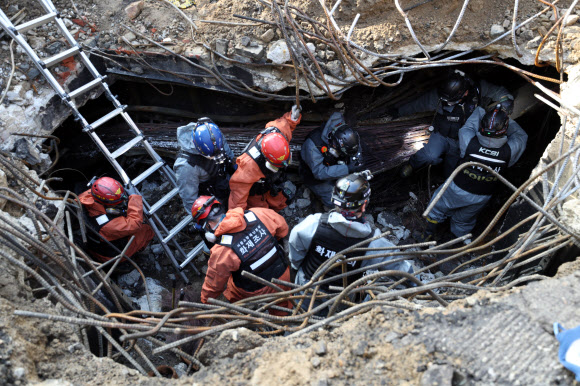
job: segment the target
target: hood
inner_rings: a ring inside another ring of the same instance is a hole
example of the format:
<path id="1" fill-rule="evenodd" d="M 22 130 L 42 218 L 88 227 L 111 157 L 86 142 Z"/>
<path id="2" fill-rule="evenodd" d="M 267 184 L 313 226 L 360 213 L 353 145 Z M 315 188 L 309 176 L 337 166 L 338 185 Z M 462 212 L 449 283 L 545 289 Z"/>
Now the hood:
<path id="1" fill-rule="evenodd" d="M 481 145 L 488 148 L 500 148 L 507 143 L 508 139 L 507 136 L 505 136 L 501 138 L 492 138 L 481 135 L 478 131 L 478 133 L 476 133 L 477 137 L 478 140 Z"/>
<path id="2" fill-rule="evenodd" d="M 233 233 L 243 231 L 246 227 L 246 223 L 244 217 L 244 210 L 238 207 L 230 210 L 227 212 L 225 217 L 222 221 L 218 226 L 215 232 L 216 238 L 224 234 Z"/>
<path id="3" fill-rule="evenodd" d="M 329 144 L 328 134 L 336 127 L 341 125 L 345 123 L 345 120 L 343 116 L 340 112 L 333 112 L 325 125 L 322 132 L 322 139 L 325 143 Z"/>
<path id="4" fill-rule="evenodd" d="M 337 212 L 331 212 L 329 216 L 328 223 L 337 231 L 342 235 L 346 237 L 357 238 L 366 238 L 370 236 L 373 230 L 368 222 L 349 221 L 341 214 Z"/>
<path id="5" fill-rule="evenodd" d="M 178 142 L 180 149 L 189 153 L 196 154 L 200 154 L 194 146 L 192 136 L 192 131 L 196 124 L 192 122 L 185 126 L 180 126 L 182 127 L 177 128 L 177 136 Z"/>
<path id="6" fill-rule="evenodd" d="M 88 212 L 90 217 L 92 217 L 106 213 L 105 212 L 105 207 L 101 204 L 96 202 L 91 194 L 90 189 L 79 195 L 79 199 L 81 203 L 86 209 Z"/>

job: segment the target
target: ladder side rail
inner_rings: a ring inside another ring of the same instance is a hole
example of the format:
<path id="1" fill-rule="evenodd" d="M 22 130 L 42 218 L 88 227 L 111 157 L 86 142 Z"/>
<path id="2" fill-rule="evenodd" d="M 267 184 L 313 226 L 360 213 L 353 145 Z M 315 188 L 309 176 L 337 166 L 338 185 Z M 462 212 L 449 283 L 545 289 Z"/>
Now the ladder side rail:
<path id="1" fill-rule="evenodd" d="M 172 239 L 171 242 L 173 245 L 179 252 L 182 256 L 182 261 L 186 261 L 188 257 L 188 255 L 183 249 L 177 242 L 175 239 Z M 196 275 L 200 276 L 200 272 L 194 264 L 193 263 L 195 259 L 195 258 L 190 261 L 191 266 L 194 270 Z M 177 264 L 176 268 L 179 270 L 183 269 L 179 263 L 180 262 L 176 260 Z"/>

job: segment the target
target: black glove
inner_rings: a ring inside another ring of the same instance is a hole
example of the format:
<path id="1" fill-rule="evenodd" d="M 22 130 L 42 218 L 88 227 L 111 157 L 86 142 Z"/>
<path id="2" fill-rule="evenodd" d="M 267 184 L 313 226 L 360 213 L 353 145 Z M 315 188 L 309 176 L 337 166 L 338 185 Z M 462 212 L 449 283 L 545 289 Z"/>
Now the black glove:
<path id="1" fill-rule="evenodd" d="M 357 165 L 353 162 L 349 162 L 347 165 L 349 174 L 352 173 L 353 173 L 359 170 L 359 166 Z"/>

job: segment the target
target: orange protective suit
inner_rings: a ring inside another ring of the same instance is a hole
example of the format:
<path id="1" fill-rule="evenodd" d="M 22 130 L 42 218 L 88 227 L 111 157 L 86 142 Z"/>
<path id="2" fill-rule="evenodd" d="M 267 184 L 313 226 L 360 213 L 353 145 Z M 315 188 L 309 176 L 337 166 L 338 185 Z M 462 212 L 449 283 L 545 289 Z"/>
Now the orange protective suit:
<path id="1" fill-rule="evenodd" d="M 225 297 L 232 303 L 249 297 L 276 292 L 273 288 L 266 286 L 253 292 L 249 292 L 236 286 L 233 280 L 232 273 L 238 271 L 242 262 L 232 248 L 217 244 L 211 248 L 207 271 L 201 294 L 201 302 L 207 303 L 208 298 L 216 298 L 223 292 Z M 251 210 L 267 228 L 271 235 L 279 239 L 285 237 L 290 231 L 284 218 L 272 210 L 264 208 L 252 208 Z M 243 208 L 235 208 L 228 211 L 225 217 L 216 229 L 215 234 L 218 238 L 225 234 L 241 232 L 247 228 Z M 278 279 L 290 282 L 289 266 Z M 291 308 L 291 303 L 289 301 L 277 304 L 282 307 Z M 269 310 L 272 315 L 284 315 L 284 313 L 273 310 Z M 285 291 L 291 288 L 280 286 Z"/>
<path id="2" fill-rule="evenodd" d="M 99 234 L 109 241 L 112 241 L 126 237 L 135 236 L 134 240 L 125 254 L 129 257 L 147 246 L 154 236 L 152 228 L 147 224 L 143 224 L 143 208 L 142 197 L 138 195 L 131 195 L 128 200 L 127 215 L 114 218 L 107 223 L 101 228 Z M 89 189 L 78 196 L 80 201 L 87 210 L 90 217 L 95 217 L 105 214 L 105 207 L 101 204 L 95 201 Z M 98 251 L 88 251 L 96 259 L 103 262 L 110 260 L 113 256 L 104 256 L 99 254 Z"/>
<path id="3" fill-rule="evenodd" d="M 230 193 L 228 205 L 229 210 L 238 207 L 243 209 L 260 207 L 265 208 L 269 208 L 279 212 L 287 206 L 286 199 L 283 194 L 279 193 L 273 198 L 268 191 L 266 194 L 257 196 L 249 196 L 250 190 L 254 183 L 265 177 L 258 165 L 250 155 L 244 153 L 238 157 L 236 162 L 238 167 L 230 179 Z M 291 119 L 291 113 L 289 112 L 282 117 L 268 123 L 265 127 L 277 127 L 290 143 L 292 137 L 292 132 L 300 122 L 301 115 L 296 122 Z M 259 140 L 261 134 L 255 139 Z"/>

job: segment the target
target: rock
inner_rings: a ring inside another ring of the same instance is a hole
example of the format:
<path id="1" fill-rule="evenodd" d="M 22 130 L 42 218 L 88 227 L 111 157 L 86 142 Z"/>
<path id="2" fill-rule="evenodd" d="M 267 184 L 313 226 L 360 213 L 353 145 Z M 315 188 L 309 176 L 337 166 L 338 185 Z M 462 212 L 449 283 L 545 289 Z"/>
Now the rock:
<path id="1" fill-rule="evenodd" d="M 193 57 L 200 60 L 204 61 L 208 61 L 210 60 L 210 56 L 208 52 L 205 48 L 200 46 L 195 46 L 197 47 L 191 47 L 186 49 L 184 53 L 185 57 Z"/>
<path id="2" fill-rule="evenodd" d="M 226 55 L 227 53 L 229 42 L 229 40 L 225 39 L 216 39 L 216 50 L 218 53 L 222 55 Z"/>
<path id="3" fill-rule="evenodd" d="M 309 51 L 313 54 L 315 53 L 316 49 L 315 45 L 312 43 L 310 42 L 306 44 L 307 47 Z"/>
<path id="4" fill-rule="evenodd" d="M 236 354 L 250 350 L 260 346 L 265 343 L 266 339 L 263 338 L 258 334 L 245 328 L 225 330 L 220 334 L 218 338 L 207 341 L 199 353 L 199 358 L 203 363 L 208 364 L 219 359 L 230 358 Z"/>
<path id="5" fill-rule="evenodd" d="M 78 350 L 82 350 L 83 346 L 78 342 L 71 345 L 67 348 L 70 353 L 73 353 Z"/>
<path id="6" fill-rule="evenodd" d="M 315 354 L 321 356 L 325 355 L 327 353 L 327 349 L 326 344 L 324 341 L 319 341 L 315 346 L 314 351 L 315 349 Z"/>
<path id="7" fill-rule="evenodd" d="M 311 357 L 311 362 L 312 366 L 316 368 L 320 366 L 321 362 L 321 359 L 318 357 L 313 357 L 312 359 Z"/>
<path id="8" fill-rule="evenodd" d="M 136 39 L 136 35 L 132 32 L 129 32 L 122 36 L 126 39 L 126 40 L 130 42 Z"/>
<path id="9" fill-rule="evenodd" d="M 251 46 L 245 47 L 241 45 L 237 45 L 235 48 L 237 54 L 247 57 L 255 59 L 260 59 L 263 57 L 264 53 L 264 46 L 262 45 Z"/>
<path id="10" fill-rule="evenodd" d="M 506 21 L 505 19 L 502 25 L 504 29 L 508 29 L 511 25 L 511 20 L 506 19 Z"/>
<path id="11" fill-rule="evenodd" d="M 14 144 L 12 151 L 16 157 L 26 161 L 31 165 L 35 165 L 40 164 L 41 160 L 39 152 L 26 138 L 19 138 Z M 19 85 L 14 88 L 21 86 Z"/>
<path id="12" fill-rule="evenodd" d="M 139 273 L 136 269 L 126 274 L 119 276 L 118 280 L 118 284 L 121 286 L 127 287 L 131 287 L 135 285 L 140 278 L 140 274 Z"/>
<path id="13" fill-rule="evenodd" d="M 304 189 L 302 196 L 305 199 L 310 199 L 310 190 L 308 189 Z"/>
<path id="14" fill-rule="evenodd" d="M 331 50 L 327 50 L 326 52 L 326 56 L 327 60 L 331 61 L 333 60 L 335 56 L 335 52 Z"/>
<path id="15" fill-rule="evenodd" d="M 185 363 L 181 362 L 180 363 L 176 365 L 173 367 L 175 370 L 179 378 L 186 376 L 187 372 L 187 367 L 188 367 Z"/>
<path id="16" fill-rule="evenodd" d="M 421 379 L 421 386 L 430 386 L 434 385 L 443 386 L 452 385 L 452 382 L 454 370 L 452 366 L 446 365 L 431 365 L 424 373 Z"/>
<path id="17" fill-rule="evenodd" d="M 201 269 L 201 273 L 204 275 L 206 275 L 208 270 L 208 266 L 206 265 L 204 265 Z"/>
<path id="18" fill-rule="evenodd" d="M 250 44 L 250 38 L 247 36 L 243 36 L 241 39 L 241 45 L 245 47 L 248 47 Z"/>
<path id="19" fill-rule="evenodd" d="M 0 187 L 8 187 L 6 175 L 4 171 L 0 169 Z M 1 199 L 0 197 L 0 211 L 3 210 L 5 206 L 7 201 L 5 199 Z"/>
<path id="20" fill-rule="evenodd" d="M 16 367 L 13 371 L 14 378 L 19 379 L 21 379 L 25 377 L 26 373 L 26 369 L 22 367 Z"/>
<path id="21" fill-rule="evenodd" d="M 53 43 L 48 45 L 45 49 L 47 53 L 51 54 L 49 55 L 54 55 L 60 52 L 64 47 L 64 43 L 60 41 L 57 41 Z"/>
<path id="22" fill-rule="evenodd" d="M 337 60 L 333 61 L 331 61 L 327 63 L 327 67 L 330 73 L 337 78 L 341 78 L 343 73 L 343 69 L 341 65 L 341 62 Z M 327 52 L 327 59 L 328 57 L 328 50 Z"/>
<path id="23" fill-rule="evenodd" d="M 144 7 L 144 0 L 139 0 L 141 1 L 137 1 L 130 4 L 125 8 L 125 12 L 130 20 L 132 20 L 139 16 L 142 11 Z"/>
<path id="24" fill-rule="evenodd" d="M 366 351 L 368 347 L 368 343 L 365 341 L 359 341 L 357 345 L 353 350 L 352 353 L 357 356 L 364 356 Z"/>
<path id="25" fill-rule="evenodd" d="M 536 37 L 526 43 L 526 48 L 529 49 L 536 49 L 539 45 L 541 41 L 542 37 L 540 36 L 536 36 Z"/>
<path id="26" fill-rule="evenodd" d="M 274 38 L 275 34 L 274 29 L 270 29 L 260 36 L 260 40 L 261 40 L 265 43 L 269 43 Z"/>
<path id="27" fill-rule="evenodd" d="M 477 299 L 472 297 L 468 297 L 466 300 L 466 304 L 471 307 L 474 307 L 477 303 Z"/>
<path id="28" fill-rule="evenodd" d="M 566 18 L 564 22 L 565 26 L 570 26 L 578 22 L 580 16 L 571 14 Z"/>
<path id="29" fill-rule="evenodd" d="M 164 252 L 162 245 L 158 244 L 152 244 L 150 248 L 152 253 L 158 255 L 163 254 Z"/>
<path id="30" fill-rule="evenodd" d="M 301 199 L 296 200 L 296 205 L 300 208 L 302 209 L 308 207 L 311 203 L 312 202 L 308 199 L 301 198 Z"/>
<path id="31" fill-rule="evenodd" d="M 505 31 L 504 27 L 498 24 L 495 24 L 491 26 L 490 35 L 493 38 L 495 38 L 503 34 Z"/>
<path id="32" fill-rule="evenodd" d="M 282 64 L 290 61 L 291 59 L 290 52 L 286 43 L 284 40 L 278 40 L 270 45 L 267 54 L 267 59 L 271 60 L 274 64 Z"/>
<path id="33" fill-rule="evenodd" d="M 402 225 L 402 221 L 400 217 L 393 213 L 388 211 L 384 211 L 380 213 L 379 213 L 377 217 L 377 223 L 384 227 L 392 227 Z"/>

